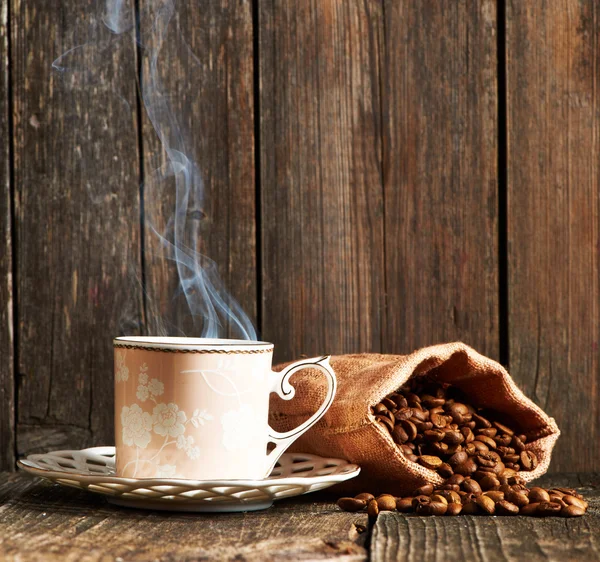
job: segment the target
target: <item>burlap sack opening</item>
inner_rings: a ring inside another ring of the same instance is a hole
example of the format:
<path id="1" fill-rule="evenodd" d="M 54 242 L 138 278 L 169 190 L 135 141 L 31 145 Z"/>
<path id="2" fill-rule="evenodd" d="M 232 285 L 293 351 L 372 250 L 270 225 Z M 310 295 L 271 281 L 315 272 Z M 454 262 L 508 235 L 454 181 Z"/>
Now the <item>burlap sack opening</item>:
<path id="1" fill-rule="evenodd" d="M 528 437 L 527 448 L 534 451 L 540 462 L 534 471 L 521 473 L 524 480 L 531 481 L 546 472 L 554 445 L 560 433 L 555 421 L 523 394 L 502 366 L 462 343 L 451 343 L 424 348 L 405 356 L 372 354 L 333 356 L 331 362 L 338 380 L 338 392 L 330 409 L 322 419 L 293 445 L 292 451 L 316 454 L 321 456 L 344 458 L 361 466 L 361 475 L 336 487 L 338 493 L 350 493 L 368 490 L 374 493 L 388 492 L 398 495 L 409 494 L 417 487 L 429 482 L 436 484 L 442 482 L 442 478 L 434 472 L 408 460 L 403 456 L 387 431 L 376 422 L 369 408 L 413 377 L 427 376 L 458 386 L 470 399 L 474 405 L 493 409 L 505 415 L 514 428 Z M 285 431 L 297 426 L 319 407 L 326 394 L 326 382 L 321 373 L 315 370 L 305 370 L 291 380 L 296 389 L 295 399 L 288 401 L 271 398 L 270 422 L 277 430 Z"/>

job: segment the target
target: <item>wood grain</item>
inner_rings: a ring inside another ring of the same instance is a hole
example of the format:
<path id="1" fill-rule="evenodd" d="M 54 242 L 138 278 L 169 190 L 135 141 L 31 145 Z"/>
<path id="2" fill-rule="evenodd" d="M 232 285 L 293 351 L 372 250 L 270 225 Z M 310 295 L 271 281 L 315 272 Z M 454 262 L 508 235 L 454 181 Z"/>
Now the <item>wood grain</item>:
<path id="1" fill-rule="evenodd" d="M 387 299 L 387 319 L 383 351 L 397 353 L 436 343 L 461 340 L 492 358 L 498 358 L 499 344 L 498 302 L 498 252 L 496 10 L 494 1 L 417 2 L 403 1 L 385 1 L 385 30 L 383 114 L 384 134 L 383 152 L 385 191 L 385 260 Z"/>
<path id="2" fill-rule="evenodd" d="M 201 179 L 194 184 L 187 211 L 184 216 L 193 235 L 186 243 L 215 262 L 225 286 L 250 317 L 255 321 L 257 300 L 254 151 L 254 122 L 252 32 L 252 6 L 249 0 L 221 0 L 213 1 L 176 3 L 177 11 L 169 24 L 156 64 L 155 83 L 160 87 L 155 91 L 170 107 L 169 119 L 158 119 L 172 148 L 184 151 L 189 161 L 195 165 Z M 147 113 L 143 111 L 145 250 L 148 333 L 178 335 L 201 335 L 202 323 L 194 325 L 184 298 L 177 296 L 179 285 L 176 267 L 156 232 L 170 238 L 169 222 L 176 207 L 175 177 L 164 173 L 168 165 L 167 153 L 162 147 Z M 147 34 L 161 3 L 140 0 L 142 31 L 142 85 L 152 86 L 152 49 L 159 47 Z M 221 336 L 240 337 L 225 321 Z"/>
<path id="3" fill-rule="evenodd" d="M 276 503 L 274 507 L 262 512 L 214 515 L 155 512 L 112 507 L 100 496 L 48 484 L 21 474 L 0 474 L 0 559 L 41 560 L 51 562 L 86 562 L 110 560 L 246 560 L 250 561 L 342 559 L 349 562 L 362 561 L 367 558 L 364 546 L 366 523 L 366 515 L 340 512 L 331 502 L 317 501 L 314 495 Z"/>
<path id="4" fill-rule="evenodd" d="M 13 265 L 11 219 L 11 202 L 12 192 L 10 172 L 10 158 L 9 141 L 11 132 L 9 128 L 10 97 L 9 84 L 8 19 L 8 0 L 0 0 L 0 73 L 0 138 L 5 139 L 0 145 L 0 236 L 0 470 L 14 469 L 14 351 L 13 294 Z"/>
<path id="5" fill-rule="evenodd" d="M 381 513 L 374 527 L 371 540 L 370 561 L 379 562 L 395 560 L 418 561 L 443 561 L 448 562 L 470 560 L 493 561 L 536 561 L 597 560 L 600 556 L 600 493 L 598 486 L 600 475 L 591 474 L 582 476 L 572 475 L 540 479 L 540 485 L 546 486 L 565 485 L 578 485 L 590 503 L 590 509 L 584 517 L 571 519 L 551 518 L 465 516 L 453 517 L 429 517 L 407 516 L 395 513 Z"/>
<path id="6" fill-rule="evenodd" d="M 511 372 L 529 396 L 555 418 L 563 434 L 556 447 L 551 470 L 589 470 L 597 468 L 600 455 L 600 409 L 598 405 L 599 367 L 598 359 L 599 295 L 599 179 L 598 140 L 600 132 L 598 81 L 600 74 L 598 47 L 600 36 L 600 12 L 596 2 L 570 0 L 559 5 L 551 2 L 507 3 L 508 197 L 508 255 L 510 362 Z"/>
<path id="7" fill-rule="evenodd" d="M 383 23 L 381 3 L 369 0 L 302 2 L 289 1 L 264 1 L 259 3 L 260 136 L 260 179 L 262 218 L 262 310 L 264 338 L 275 343 L 276 359 L 292 359 L 301 355 L 381 350 L 381 327 L 385 323 L 384 296 L 383 217 L 380 72 Z"/>
<path id="8" fill-rule="evenodd" d="M 541 486 L 576 486 L 590 502 L 590 508 L 584 517 L 576 519 L 478 516 L 436 517 L 380 513 L 370 536 L 365 513 L 344 513 L 334 505 L 331 497 L 324 494 L 313 494 L 280 502 L 264 512 L 213 515 L 156 512 L 111 507 L 101 496 L 42 482 L 27 475 L 0 473 L 0 557 L 4 560 L 92 561 L 121 559 L 126 560 L 304 560 L 339 559 L 355 561 L 370 559 L 376 562 L 391 560 L 424 561 L 480 560 L 484 562 L 529 560 L 533 561 L 596 560 L 600 554 L 600 474 L 568 474 L 545 476 L 538 481 Z M 364 549 L 370 540 L 370 553 Z"/>
<path id="9" fill-rule="evenodd" d="M 28 453 L 37 427 L 41 436 L 63 429 L 64 446 L 112 443 L 113 395 L 111 338 L 120 331 L 138 329 L 141 318 L 141 292 L 128 285 L 130 269 L 139 277 L 140 265 L 137 140 L 135 90 L 135 56 L 131 34 L 119 40 L 104 27 L 96 2 L 81 0 L 62 4 L 59 11 L 52 3 L 11 1 L 12 64 L 14 92 L 14 149 L 18 306 L 18 420 L 20 436 L 19 454 Z"/>

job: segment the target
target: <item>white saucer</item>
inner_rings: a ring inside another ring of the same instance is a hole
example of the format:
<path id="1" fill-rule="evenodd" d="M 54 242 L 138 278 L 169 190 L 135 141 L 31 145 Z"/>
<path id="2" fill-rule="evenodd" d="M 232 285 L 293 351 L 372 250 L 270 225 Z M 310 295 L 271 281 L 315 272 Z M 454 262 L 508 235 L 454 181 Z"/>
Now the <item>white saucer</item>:
<path id="1" fill-rule="evenodd" d="M 18 466 L 29 473 L 66 486 L 74 487 L 105 495 L 110 503 L 133 508 L 199 512 L 227 512 L 254 511 L 269 508 L 275 500 L 296 496 L 323 489 L 359 475 L 360 467 L 340 459 L 325 458 L 307 454 L 284 453 L 268 478 L 261 480 L 239 480 L 205 481 L 168 478 L 154 479 L 134 479 L 114 476 L 115 447 L 97 447 L 80 450 L 67 450 L 29 455 L 26 459 L 18 461 Z"/>

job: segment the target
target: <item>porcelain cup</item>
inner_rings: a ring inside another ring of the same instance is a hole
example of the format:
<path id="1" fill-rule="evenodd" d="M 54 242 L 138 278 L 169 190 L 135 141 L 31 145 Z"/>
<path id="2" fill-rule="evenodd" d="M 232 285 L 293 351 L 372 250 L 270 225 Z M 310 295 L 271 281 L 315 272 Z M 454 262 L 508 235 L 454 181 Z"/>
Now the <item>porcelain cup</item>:
<path id="1" fill-rule="evenodd" d="M 328 357 L 305 359 L 292 364 L 281 372 L 272 371 L 273 344 L 259 341 L 189 338 L 125 336 L 114 339 L 116 474 L 121 477 L 140 478 L 176 478 L 200 480 L 254 480 L 266 478 L 283 452 L 324 415 L 334 399 L 337 382 Z M 293 430 L 283 433 L 273 430 L 268 423 L 269 396 L 272 391 L 287 400 L 292 399 L 295 391 L 289 381 L 293 374 L 304 368 L 319 368 L 328 380 L 328 394 L 318 410 L 307 420 Z"/>

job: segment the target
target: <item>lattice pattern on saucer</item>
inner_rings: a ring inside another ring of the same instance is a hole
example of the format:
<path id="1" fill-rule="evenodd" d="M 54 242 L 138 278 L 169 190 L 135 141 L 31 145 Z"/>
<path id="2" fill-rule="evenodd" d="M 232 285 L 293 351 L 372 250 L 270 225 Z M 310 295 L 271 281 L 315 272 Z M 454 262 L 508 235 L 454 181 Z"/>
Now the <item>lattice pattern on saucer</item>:
<path id="1" fill-rule="evenodd" d="M 358 466 L 339 459 L 325 458 L 306 454 L 284 453 L 269 478 L 263 480 L 213 481 L 203 481 L 168 478 L 156 479 L 139 479 L 115 477 L 114 447 L 97 447 L 80 450 L 69 450 L 31 455 L 18 463 L 21 468 L 32 474 L 66 486 L 74 487 L 105 495 L 113 503 L 132 507 L 192 511 L 239 511 L 263 509 L 270 506 L 274 500 L 290 497 L 323 489 L 356 476 L 360 470 Z"/>

